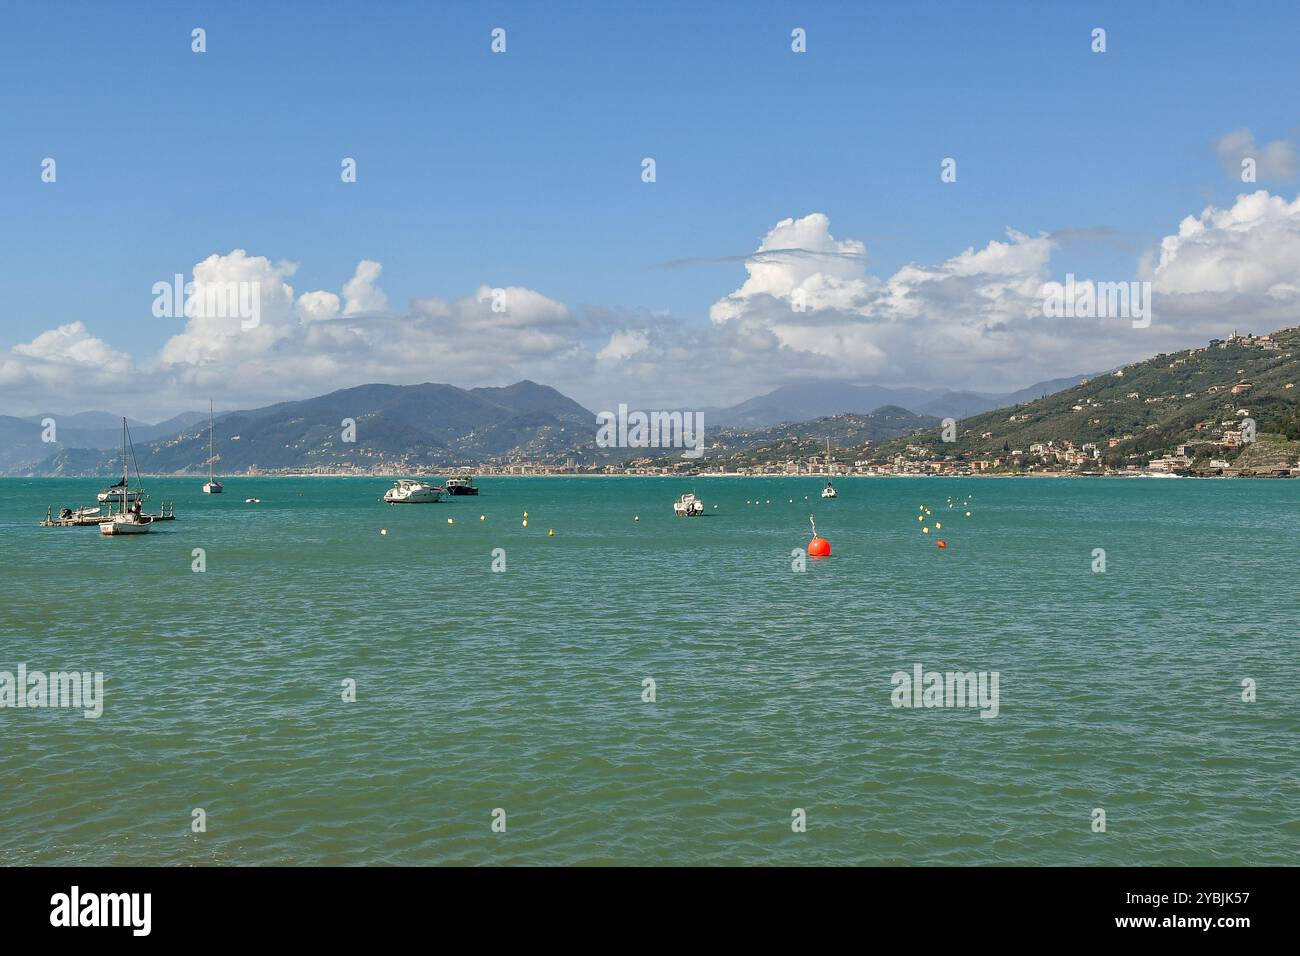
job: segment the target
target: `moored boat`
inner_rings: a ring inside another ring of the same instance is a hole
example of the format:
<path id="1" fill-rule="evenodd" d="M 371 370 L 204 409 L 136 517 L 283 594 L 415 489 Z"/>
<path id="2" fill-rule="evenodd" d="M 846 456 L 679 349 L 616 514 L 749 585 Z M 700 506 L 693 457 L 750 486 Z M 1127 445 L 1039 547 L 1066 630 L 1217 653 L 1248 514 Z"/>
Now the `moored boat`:
<path id="1" fill-rule="evenodd" d="M 121 505 L 118 513 L 108 515 L 98 524 L 102 535 L 134 535 L 150 532 L 152 521 L 151 517 L 142 513 L 141 500 L 143 496 L 141 491 L 132 496 L 129 484 L 129 476 L 131 456 L 127 451 L 130 445 L 126 417 L 123 421 L 123 480 L 112 488 L 121 489 L 120 501 Z"/>
<path id="2" fill-rule="evenodd" d="M 473 495 L 478 495 L 479 489 L 473 485 L 473 476 L 456 476 L 448 478 L 444 486 L 446 494 L 450 496 Z"/>
<path id="3" fill-rule="evenodd" d="M 826 452 L 827 482 L 825 487 L 821 493 L 821 497 L 825 499 L 833 499 L 838 497 L 838 492 L 833 488 L 832 477 L 834 474 L 834 464 L 831 455 L 829 436 L 826 443 Z"/>
<path id="4" fill-rule="evenodd" d="M 204 484 L 202 489 L 204 494 L 219 494 L 224 492 L 221 482 L 215 479 L 213 471 L 214 460 L 213 449 L 213 414 L 212 403 L 210 399 L 209 455 L 208 457 L 209 471 L 209 478 L 208 482 Z"/>
<path id="5" fill-rule="evenodd" d="M 400 479 L 394 483 L 394 487 L 385 492 L 383 500 L 389 504 L 404 503 L 434 503 L 439 501 L 443 493 L 443 488 L 416 479 Z"/>
<path id="6" fill-rule="evenodd" d="M 60 510 L 59 517 L 60 520 L 83 521 L 100 518 L 103 511 L 102 507 L 79 507 L 75 509 L 65 507 Z"/>
<path id="7" fill-rule="evenodd" d="M 151 530 L 152 519 L 140 512 L 140 507 L 137 502 L 127 512 L 114 515 L 111 519 L 100 523 L 100 533 L 106 535 L 130 535 L 147 533 Z"/>
<path id="8" fill-rule="evenodd" d="M 100 503 L 116 504 L 120 507 L 141 501 L 143 496 L 142 491 L 130 491 L 125 481 L 113 485 L 99 492 L 96 497 Z"/>
<path id="9" fill-rule="evenodd" d="M 678 516 L 690 517 L 703 515 L 705 510 L 704 504 L 693 492 L 682 495 L 674 504 L 674 513 Z"/>

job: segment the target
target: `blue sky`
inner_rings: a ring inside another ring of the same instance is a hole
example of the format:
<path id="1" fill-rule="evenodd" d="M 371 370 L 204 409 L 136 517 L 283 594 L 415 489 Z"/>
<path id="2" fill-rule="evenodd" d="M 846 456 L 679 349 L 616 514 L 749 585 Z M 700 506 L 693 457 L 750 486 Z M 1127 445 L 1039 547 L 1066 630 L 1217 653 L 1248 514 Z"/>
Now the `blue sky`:
<path id="1" fill-rule="evenodd" d="M 907 263 L 937 263 L 1018 230 L 1029 235 L 1104 228 L 1106 240 L 1060 243 L 1051 268 L 1132 278 L 1140 255 L 1209 204 L 1227 208 L 1246 187 L 1226 174 L 1214 146 L 1228 132 L 1248 128 L 1262 143 L 1295 138 L 1300 60 L 1293 54 L 1298 12 L 1293 4 L 594 4 L 7 4 L 0 33 L 0 251 L 6 290 L 0 350 L 72 321 L 141 362 L 178 328 L 150 314 L 151 284 L 231 249 L 296 263 L 295 290 L 339 289 L 363 258 L 383 263 L 382 286 L 394 311 L 421 297 L 459 298 L 480 285 L 526 287 L 570 308 L 668 314 L 688 328 L 709 326 L 709 307 L 746 280 L 742 262 L 708 260 L 747 255 L 779 220 L 823 212 L 836 239 L 862 240 L 868 273 L 885 278 Z M 727 392 L 766 390 L 780 374 L 736 381 Z M 1296 185 L 1261 177 L 1257 186 L 1290 201 Z M 490 54 L 489 30 L 507 29 L 507 54 Z M 358 183 L 340 183 L 339 161 L 356 157 Z M 40 160 L 57 158 L 58 183 L 40 183 Z M 939 162 L 957 158 L 958 182 L 940 183 Z M 1107 28 L 1107 53 L 1089 51 L 1092 27 Z M 791 28 L 806 28 L 808 53 L 790 52 Z M 191 53 L 190 30 L 205 27 L 209 52 Z M 641 183 L 640 160 L 655 157 L 658 182 Z M 1088 368 L 1026 369 L 1024 385 L 1042 370 L 1066 374 Z M 888 379 L 877 367 L 854 377 Z M 665 261 L 706 260 L 666 269 Z"/>

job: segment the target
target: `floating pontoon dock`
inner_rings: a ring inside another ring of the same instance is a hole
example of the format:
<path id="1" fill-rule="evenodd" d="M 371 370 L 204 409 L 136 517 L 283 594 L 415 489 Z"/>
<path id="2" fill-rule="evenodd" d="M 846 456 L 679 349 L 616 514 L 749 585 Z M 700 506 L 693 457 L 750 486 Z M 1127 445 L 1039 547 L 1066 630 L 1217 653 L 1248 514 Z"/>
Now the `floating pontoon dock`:
<path id="1" fill-rule="evenodd" d="M 87 515 L 74 513 L 71 517 L 63 518 L 54 516 L 52 506 L 47 511 L 47 518 L 39 523 L 41 527 L 65 527 L 96 526 L 102 523 L 112 520 L 112 514 L 105 514 Z M 151 515 L 143 515 L 153 521 L 166 521 L 175 520 L 174 507 L 174 502 L 168 502 L 163 504 L 159 514 Z"/>

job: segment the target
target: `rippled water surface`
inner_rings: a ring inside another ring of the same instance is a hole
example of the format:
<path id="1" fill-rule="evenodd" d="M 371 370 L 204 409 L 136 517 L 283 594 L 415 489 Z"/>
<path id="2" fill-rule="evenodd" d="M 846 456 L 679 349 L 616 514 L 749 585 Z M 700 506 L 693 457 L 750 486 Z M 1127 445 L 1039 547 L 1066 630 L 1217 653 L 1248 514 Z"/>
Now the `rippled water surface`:
<path id="1" fill-rule="evenodd" d="M 689 864 L 1293 864 L 1300 860 L 1299 481 L 965 479 L 842 479 L 840 500 L 820 501 L 818 479 L 482 479 L 482 495 L 425 506 L 383 506 L 384 479 L 228 479 L 223 497 L 205 497 L 193 478 L 148 480 L 151 503 L 173 498 L 180 519 L 139 538 L 104 538 L 94 529 L 40 529 L 46 507 L 86 503 L 103 481 L 0 479 L 1 670 L 102 670 L 107 701 L 98 721 L 69 710 L 0 709 L 0 845 L 7 863 L 317 864 L 660 863 Z M 977 709 L 895 709 L 890 675 L 919 663 L 929 670 L 998 671 L 1000 715 L 982 720 Z M 811 513 L 835 554 L 794 574 L 791 550 L 806 544 Z M 709 505 L 706 519 L 674 519 L 671 500 L 694 487 Z M 193 808 L 207 811 L 207 833 L 190 832 Z M 791 832 L 793 809 L 807 811 L 807 833 Z M 920 505 L 944 527 L 921 534 Z M 490 831 L 494 807 L 506 810 L 506 833 Z M 1093 808 L 1106 810 L 1107 832 L 1091 832 Z M 343 703 L 341 681 L 355 679 L 358 701 Z M 205 549 L 207 572 L 192 572 L 192 549 Z M 641 701 L 643 678 L 655 679 L 657 702 Z M 1106 549 L 1106 573 L 1092 573 L 1094 548 Z M 1242 702 L 1244 678 L 1258 683 L 1258 701 Z M 505 549 L 506 572 L 492 573 L 493 548 Z"/>

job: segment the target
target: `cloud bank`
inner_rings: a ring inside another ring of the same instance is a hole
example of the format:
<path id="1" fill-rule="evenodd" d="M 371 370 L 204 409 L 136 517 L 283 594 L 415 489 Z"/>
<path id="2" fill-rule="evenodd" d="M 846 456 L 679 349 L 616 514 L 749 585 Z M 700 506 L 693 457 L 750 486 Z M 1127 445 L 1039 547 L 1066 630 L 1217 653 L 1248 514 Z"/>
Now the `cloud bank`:
<path id="1" fill-rule="evenodd" d="M 1105 368 L 1202 341 L 1234 327 L 1259 331 L 1296 324 L 1300 315 L 1300 203 L 1261 190 L 1188 216 L 1125 276 L 1096 276 L 1097 281 L 1149 280 L 1155 294 L 1153 323 L 1137 330 L 1124 318 L 1046 318 L 1042 308 L 1042 284 L 1063 278 L 1052 273 L 1052 255 L 1069 236 L 1006 230 L 1005 235 L 933 263 L 910 263 L 883 277 L 868 273 L 865 242 L 833 236 L 829 216 L 819 212 L 776 222 L 744 262 L 745 278 L 696 317 L 569 306 L 530 288 L 478 286 L 450 299 L 432 295 L 393 310 L 382 287 L 383 264 L 363 259 L 336 290 L 297 291 L 291 284 L 297 264 L 237 250 L 210 256 L 193 267 L 196 290 L 227 282 L 256 282 L 261 312 L 256 328 L 197 307 L 180 324 L 155 355 L 131 357 L 76 319 L 0 353 L 0 411 L 10 414 L 106 408 L 154 418 L 200 407 L 210 395 L 224 408 L 251 407 L 369 382 L 443 381 L 465 386 L 509 383 L 524 377 L 551 384 L 597 410 L 625 401 L 645 408 L 729 404 L 789 382 L 821 377 L 867 382 L 1008 390 L 1047 378 Z"/>

